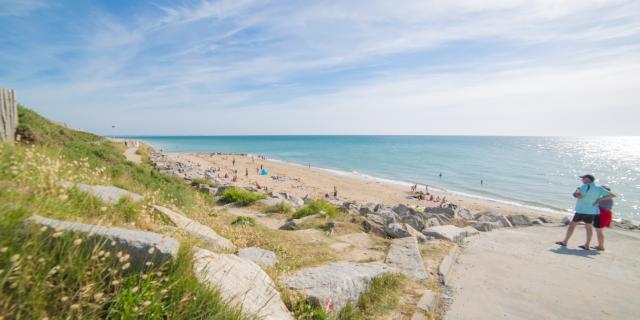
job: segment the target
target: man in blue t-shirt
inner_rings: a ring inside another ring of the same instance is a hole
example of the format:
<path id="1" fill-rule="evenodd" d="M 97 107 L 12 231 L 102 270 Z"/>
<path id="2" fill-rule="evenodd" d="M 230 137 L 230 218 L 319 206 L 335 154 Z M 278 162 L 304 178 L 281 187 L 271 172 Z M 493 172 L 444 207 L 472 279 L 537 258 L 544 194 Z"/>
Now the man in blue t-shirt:
<path id="1" fill-rule="evenodd" d="M 575 213 L 572 220 L 569 224 L 564 241 L 555 242 L 557 245 L 566 246 L 574 231 L 576 226 L 580 222 L 584 222 L 587 236 L 585 244 L 578 247 L 589 251 L 590 242 L 593 234 L 592 224 L 596 216 L 600 214 L 600 210 L 597 203 L 600 201 L 611 199 L 615 197 L 611 192 L 595 184 L 595 176 L 588 174 L 580 177 L 582 179 L 583 185 L 576 189 L 573 195 L 576 200 Z"/>

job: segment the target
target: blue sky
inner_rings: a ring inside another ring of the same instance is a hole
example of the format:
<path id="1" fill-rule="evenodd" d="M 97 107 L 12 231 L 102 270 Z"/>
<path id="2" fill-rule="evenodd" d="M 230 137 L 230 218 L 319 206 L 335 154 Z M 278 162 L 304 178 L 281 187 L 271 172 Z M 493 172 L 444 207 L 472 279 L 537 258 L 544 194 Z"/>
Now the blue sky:
<path id="1" fill-rule="evenodd" d="M 473 134 L 496 135 L 640 135 L 640 1 L 565 0 L 333 1 L 277 1 L 255 0 L 215 1 L 86 1 L 0 0 L 0 86 L 17 89 L 18 101 L 48 117 L 77 128 L 104 134 L 126 134 L 229 134 Z"/>

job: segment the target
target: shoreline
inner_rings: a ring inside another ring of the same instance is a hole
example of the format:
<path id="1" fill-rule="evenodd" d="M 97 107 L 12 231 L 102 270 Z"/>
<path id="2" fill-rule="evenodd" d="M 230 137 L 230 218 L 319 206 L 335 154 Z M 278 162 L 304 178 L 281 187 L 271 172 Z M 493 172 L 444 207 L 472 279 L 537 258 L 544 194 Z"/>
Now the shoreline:
<path id="1" fill-rule="evenodd" d="M 248 153 L 198 152 L 161 152 L 166 156 L 178 161 L 184 161 L 192 163 L 202 168 L 214 168 L 219 169 L 218 174 L 226 173 L 230 180 L 235 174 L 234 170 L 238 170 L 238 182 L 253 185 L 257 183 L 262 186 L 268 187 L 268 191 L 283 192 L 288 192 L 301 197 L 308 196 L 315 198 L 322 198 L 332 194 L 334 185 L 339 189 L 338 199 L 344 201 L 355 201 L 361 203 L 383 203 L 389 205 L 403 204 L 416 207 L 437 206 L 436 202 L 408 198 L 411 183 L 397 180 L 382 178 L 360 173 L 305 165 L 272 158 L 259 159 L 257 155 Z M 496 211 L 506 215 L 524 214 L 533 217 L 542 216 L 559 219 L 569 215 L 569 213 L 546 208 L 537 207 L 496 199 L 462 193 L 435 186 L 429 185 L 429 192 L 436 197 L 446 197 L 447 201 L 468 209 L 474 214 L 489 211 Z M 261 164 L 266 167 L 270 173 L 266 176 L 258 176 L 255 168 Z M 296 181 L 296 183 L 283 183 L 279 180 L 273 181 L 272 176 L 282 178 L 287 181 Z M 425 191 L 424 185 L 419 185 L 419 191 Z M 232 161 L 235 157 L 237 166 L 233 166 Z M 244 175 L 249 170 L 249 176 Z"/>

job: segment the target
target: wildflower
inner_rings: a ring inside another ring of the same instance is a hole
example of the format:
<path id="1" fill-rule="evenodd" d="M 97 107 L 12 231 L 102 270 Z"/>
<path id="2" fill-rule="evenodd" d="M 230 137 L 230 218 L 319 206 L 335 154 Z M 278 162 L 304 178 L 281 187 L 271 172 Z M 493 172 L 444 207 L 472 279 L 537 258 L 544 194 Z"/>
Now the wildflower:
<path id="1" fill-rule="evenodd" d="M 3 247 L 0 249 L 0 253 L 6 253 L 8 251 L 8 247 Z"/>
<path id="2" fill-rule="evenodd" d="M 44 263 L 45 261 L 45 259 L 44 258 L 40 258 L 36 261 L 39 263 Z"/>
<path id="3" fill-rule="evenodd" d="M 128 269 L 130 267 L 130 263 L 128 262 L 122 266 L 121 269 L 124 270 Z"/>
<path id="4" fill-rule="evenodd" d="M 147 300 L 143 302 L 143 307 L 149 307 L 147 306 L 151 305 L 151 301 Z"/>
<path id="5" fill-rule="evenodd" d="M 74 240 L 73 243 L 74 246 L 80 245 L 82 243 L 82 239 L 78 238 Z"/>
<path id="6" fill-rule="evenodd" d="M 60 298 L 61 302 L 65 302 L 69 300 L 69 297 L 65 296 L 64 296 Z"/>
<path id="7" fill-rule="evenodd" d="M 146 274 L 144 274 L 140 277 L 145 280 L 148 278 L 148 275 Z"/>
<path id="8" fill-rule="evenodd" d="M 139 287 L 137 286 L 131 289 L 132 294 L 133 293 L 137 293 L 139 291 Z"/>
<path id="9" fill-rule="evenodd" d="M 61 194 L 59 197 L 60 200 L 62 201 L 66 201 L 68 199 L 68 195 L 64 194 Z"/>
<path id="10" fill-rule="evenodd" d="M 44 226 L 40 228 L 40 231 L 43 232 L 49 229 L 48 228 L 47 226 Z"/>
<path id="11" fill-rule="evenodd" d="M 74 304 L 69 307 L 73 310 L 76 310 L 80 308 L 80 305 L 78 304 Z"/>
<path id="12" fill-rule="evenodd" d="M 152 266 L 153 263 L 149 261 L 148 260 L 145 264 L 147 267 Z"/>
<path id="13" fill-rule="evenodd" d="M 63 235 L 63 231 L 59 231 L 55 232 L 52 236 L 53 238 L 57 238 Z"/>
<path id="14" fill-rule="evenodd" d="M 155 247 L 151 247 L 148 251 L 149 254 L 153 254 L 155 251 Z"/>
<path id="15" fill-rule="evenodd" d="M 114 280 L 113 282 L 112 280 L 112 285 L 116 286 L 116 285 L 120 284 L 120 281 L 116 280 Z"/>
<path id="16" fill-rule="evenodd" d="M 103 212 L 107 211 L 107 208 L 108 207 L 104 206 L 100 208 L 100 211 Z"/>
<path id="17" fill-rule="evenodd" d="M 102 298 L 104 294 L 102 293 L 96 293 L 95 295 L 94 293 L 94 298 L 96 301 L 102 299 Z"/>
<path id="18" fill-rule="evenodd" d="M 138 307 L 134 307 L 132 310 L 137 313 L 138 311 L 139 313 L 139 308 Z"/>
<path id="19" fill-rule="evenodd" d="M 18 254 L 13 254 L 15 255 L 11 256 L 10 261 L 13 263 L 17 261 L 20 257 L 20 255 Z"/>

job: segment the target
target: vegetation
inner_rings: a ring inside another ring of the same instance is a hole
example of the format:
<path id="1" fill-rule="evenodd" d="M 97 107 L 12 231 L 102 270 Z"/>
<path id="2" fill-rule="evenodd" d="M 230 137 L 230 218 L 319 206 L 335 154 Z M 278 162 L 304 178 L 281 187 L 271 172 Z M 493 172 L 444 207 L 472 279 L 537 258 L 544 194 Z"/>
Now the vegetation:
<path id="1" fill-rule="evenodd" d="M 339 212 L 337 208 L 331 204 L 323 200 L 319 199 L 320 200 L 313 200 L 293 214 L 293 218 L 298 219 L 307 216 L 317 214 L 321 216 L 335 218 L 339 216 Z"/>
<path id="2" fill-rule="evenodd" d="M 356 303 L 351 303 L 342 308 L 338 313 L 328 312 L 322 307 L 310 301 L 289 293 L 285 297 L 285 301 L 290 309 L 293 311 L 297 319 L 312 320 L 327 320 L 331 319 L 344 320 L 361 320 L 378 319 L 397 306 L 405 279 L 403 276 L 395 274 L 388 274 L 374 278 L 369 286 Z"/>
<path id="3" fill-rule="evenodd" d="M 264 195 L 253 192 L 244 189 L 233 187 L 225 189 L 220 198 L 220 201 L 224 203 L 234 203 L 240 206 L 247 206 L 252 204 L 259 200 L 266 198 Z"/>
<path id="4" fill-rule="evenodd" d="M 248 216 L 239 216 L 230 224 L 235 225 L 245 225 L 253 227 L 257 226 L 256 225 L 256 220 L 254 217 Z"/>
<path id="5" fill-rule="evenodd" d="M 129 162 L 122 156 L 123 146 L 92 134 L 75 131 L 50 122 L 31 111 L 20 106 L 18 132 L 21 141 L 16 145 L 0 144 L 0 315 L 12 319 L 59 319 L 128 318 L 163 319 L 176 318 L 199 319 L 240 319 L 239 313 L 225 306 L 216 292 L 197 282 L 192 273 L 190 250 L 182 247 L 178 260 L 161 265 L 150 265 L 144 270 L 133 270 L 127 255 L 110 250 L 110 243 L 98 243 L 74 234 L 58 232 L 44 228 L 24 232 L 23 220 L 33 214 L 72 220 L 119 225 L 153 231 L 150 203 L 156 203 L 175 206 L 186 212 L 202 208 L 206 201 L 205 196 L 190 188 L 180 179 L 160 174 L 147 163 L 137 165 Z M 60 187 L 60 181 L 65 181 L 118 186 L 145 196 L 145 200 L 139 203 L 124 200 L 113 206 L 107 206 L 97 199 L 74 188 L 68 190 Z"/>
<path id="6" fill-rule="evenodd" d="M 338 320 L 348 320 L 371 319 L 393 309 L 398 303 L 399 298 L 405 278 L 399 275 L 387 274 L 373 279 L 366 292 L 362 294 L 356 304 L 350 304 L 344 307 L 340 312 L 338 316 Z"/>
<path id="7" fill-rule="evenodd" d="M 263 212 L 268 213 L 273 213 L 284 214 L 288 215 L 292 213 L 293 209 L 291 205 L 283 201 L 280 203 L 266 207 L 263 211 Z"/>

